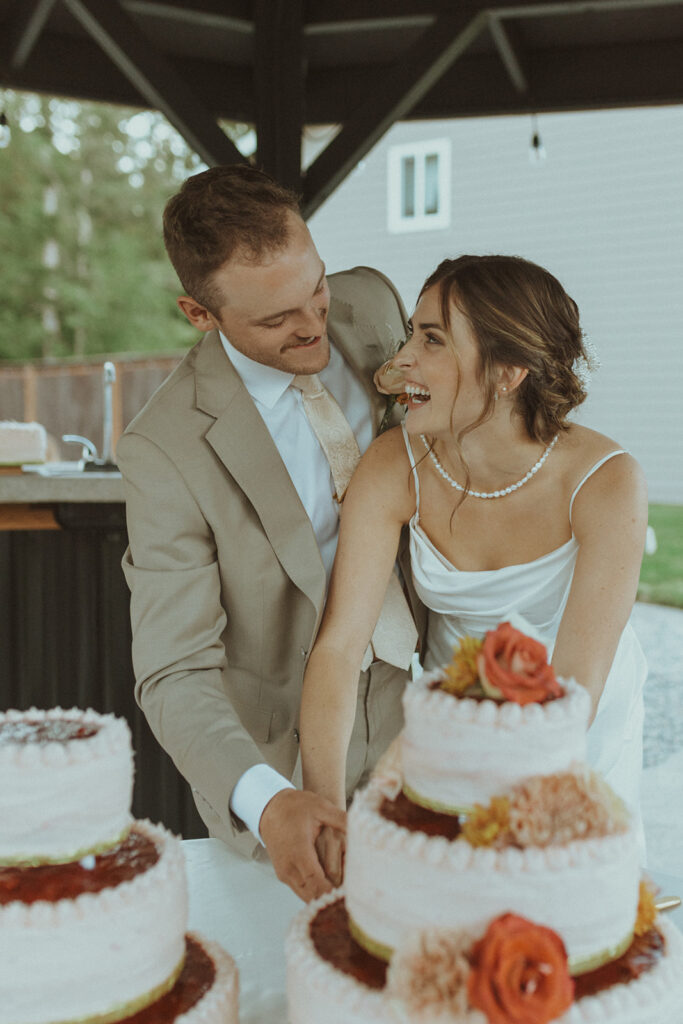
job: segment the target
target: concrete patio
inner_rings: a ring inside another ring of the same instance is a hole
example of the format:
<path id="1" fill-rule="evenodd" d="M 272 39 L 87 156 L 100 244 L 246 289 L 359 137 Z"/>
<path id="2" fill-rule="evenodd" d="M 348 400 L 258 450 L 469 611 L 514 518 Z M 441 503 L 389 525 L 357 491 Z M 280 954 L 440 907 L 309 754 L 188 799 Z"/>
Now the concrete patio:
<path id="1" fill-rule="evenodd" d="M 644 765 L 642 803 L 648 853 L 648 866 L 653 870 L 683 877 L 683 610 L 639 603 L 634 610 L 632 621 L 648 660 L 649 672 L 645 690 Z"/>

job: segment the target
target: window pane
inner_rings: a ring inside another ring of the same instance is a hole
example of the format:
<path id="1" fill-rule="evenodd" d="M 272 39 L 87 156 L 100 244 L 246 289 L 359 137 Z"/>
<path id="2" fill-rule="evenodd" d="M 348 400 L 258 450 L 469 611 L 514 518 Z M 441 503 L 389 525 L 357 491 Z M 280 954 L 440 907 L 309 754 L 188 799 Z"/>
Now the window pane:
<path id="1" fill-rule="evenodd" d="M 408 157 L 402 160 L 401 168 L 402 217 L 413 217 L 415 214 L 415 157 Z"/>
<path id="2" fill-rule="evenodd" d="M 437 214 L 439 210 L 438 154 L 431 154 L 426 156 L 425 161 L 425 214 Z"/>

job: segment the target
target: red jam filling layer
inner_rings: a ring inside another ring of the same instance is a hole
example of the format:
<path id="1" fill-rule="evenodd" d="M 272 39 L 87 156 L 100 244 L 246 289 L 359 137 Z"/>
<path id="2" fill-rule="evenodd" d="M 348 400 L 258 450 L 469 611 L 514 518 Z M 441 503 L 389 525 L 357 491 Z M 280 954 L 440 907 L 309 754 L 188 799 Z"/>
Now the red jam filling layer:
<path id="1" fill-rule="evenodd" d="M 384 989 L 386 978 L 387 964 L 364 950 L 351 935 L 344 899 L 340 898 L 320 910 L 310 924 L 310 935 L 315 948 L 321 958 L 368 987 L 374 989 Z"/>
<path id="2" fill-rule="evenodd" d="M 462 830 L 457 816 L 436 812 L 414 803 L 401 793 L 394 799 L 384 798 L 378 810 L 381 816 L 411 831 L 419 831 L 432 836 L 439 835 L 451 840 L 456 839 Z"/>
<path id="3" fill-rule="evenodd" d="M 635 937 L 633 943 L 622 957 L 595 970 L 575 977 L 575 1000 L 595 994 L 616 984 L 625 984 L 653 968 L 664 954 L 665 944 L 664 938 L 657 929 L 653 928 L 644 935 Z"/>
<path id="4" fill-rule="evenodd" d="M 0 745 L 37 743 L 42 744 L 53 742 L 64 743 L 74 740 L 86 739 L 96 735 L 99 730 L 99 726 L 95 724 L 86 724 L 81 719 L 65 719 L 29 720 L 5 721 L 0 724 Z"/>
<path id="5" fill-rule="evenodd" d="M 156 1002 L 127 1018 L 120 1024 L 168 1024 L 194 1007 L 213 986 L 216 974 L 214 962 L 201 946 L 191 936 L 186 936 L 186 956 L 183 969 L 173 989 Z"/>
<path id="6" fill-rule="evenodd" d="M 348 917 L 343 897 L 319 910 L 309 927 L 311 938 L 319 956 L 334 967 L 372 989 L 382 989 L 385 985 L 387 965 L 363 949 L 352 937 L 349 930 Z M 665 942 L 658 930 L 653 928 L 645 936 L 635 938 L 628 950 L 618 959 L 609 964 L 575 978 L 575 1001 L 608 989 L 616 984 L 625 984 L 653 968 L 664 954 Z"/>
<path id="7" fill-rule="evenodd" d="M 51 902 L 66 898 L 72 899 L 84 893 L 96 893 L 106 888 L 114 887 L 145 872 L 159 860 L 160 853 L 155 843 L 133 827 L 125 840 L 106 852 L 95 856 L 94 868 L 88 869 L 79 861 L 64 864 L 44 865 L 23 868 L 15 866 L 0 868 L 0 905 L 15 901 L 20 901 L 29 904 L 41 900 Z"/>

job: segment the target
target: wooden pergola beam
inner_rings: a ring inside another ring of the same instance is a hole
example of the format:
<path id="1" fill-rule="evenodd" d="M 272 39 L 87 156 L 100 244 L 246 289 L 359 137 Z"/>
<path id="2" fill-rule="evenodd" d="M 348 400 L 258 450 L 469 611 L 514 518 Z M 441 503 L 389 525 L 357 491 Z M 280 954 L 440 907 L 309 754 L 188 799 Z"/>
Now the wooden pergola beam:
<path id="1" fill-rule="evenodd" d="M 120 0 L 125 10 L 135 15 L 161 17 L 191 27 L 196 26 L 214 28 L 221 30 L 228 29 L 249 34 L 253 33 L 254 27 L 252 19 L 251 4 L 246 0 L 202 0 L 202 5 L 170 3 L 159 0 Z"/>
<path id="2" fill-rule="evenodd" d="M 255 28 L 254 75 L 256 110 L 257 164 L 282 184 L 298 192 L 301 186 L 301 143 L 303 127 L 305 72 L 303 37 L 303 0 L 255 0 L 254 7 Z"/>
<path id="3" fill-rule="evenodd" d="M 116 0 L 62 0 L 62 2 L 136 89 L 145 103 L 163 113 L 206 164 L 245 162 L 240 152 L 220 128 L 212 115 L 200 102 L 166 59 L 142 33 Z"/>
<path id="4" fill-rule="evenodd" d="M 576 51 L 571 48 L 533 48 L 525 51 L 525 72 L 533 89 L 533 96 L 512 90 L 498 54 L 469 50 L 407 116 L 412 119 L 440 119 L 526 113 L 683 103 L 683 39 L 620 43 L 602 43 Z M 41 35 L 26 65 L 13 74 L 9 82 L 12 88 L 130 106 L 140 105 L 139 94 L 119 71 L 97 80 L 94 73 L 101 62 L 101 51 L 91 40 L 45 32 Z M 376 67 L 320 69 L 308 83 L 305 104 L 307 124 L 344 123 L 374 87 L 379 73 Z M 192 82 L 198 96 L 207 105 L 211 96 L 222 96 L 217 105 L 217 115 L 228 120 L 255 122 L 254 94 L 251 80 L 239 69 L 193 58 L 178 58 L 174 65 L 182 79 Z"/>
<path id="5" fill-rule="evenodd" d="M 520 47 L 514 44 L 512 36 L 513 26 L 503 24 L 499 17 L 490 14 L 488 21 L 489 30 L 495 46 L 504 65 L 511 81 L 518 93 L 525 94 L 529 92 L 529 86 L 520 55 Z"/>
<path id="6" fill-rule="evenodd" d="M 15 13 L 11 21 L 6 40 L 3 45 L 5 62 L 14 70 L 24 66 L 44 26 L 51 11 L 57 0 L 20 0 L 15 5 Z"/>
<path id="7" fill-rule="evenodd" d="M 486 13 L 480 13 L 473 18 L 468 14 L 441 16 L 412 46 L 399 66 L 378 81 L 367 101 L 345 125 L 343 129 L 311 165 L 305 177 L 303 210 L 306 217 L 316 211 L 357 163 L 395 122 L 408 113 L 468 48 L 487 23 Z"/>

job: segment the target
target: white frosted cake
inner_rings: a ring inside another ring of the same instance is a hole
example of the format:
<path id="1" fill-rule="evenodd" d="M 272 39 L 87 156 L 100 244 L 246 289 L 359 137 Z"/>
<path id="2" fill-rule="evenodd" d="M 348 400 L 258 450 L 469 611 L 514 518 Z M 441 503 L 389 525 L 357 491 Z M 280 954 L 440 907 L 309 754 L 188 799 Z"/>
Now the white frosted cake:
<path id="1" fill-rule="evenodd" d="M 405 725 L 401 738 L 401 755 L 403 790 L 415 802 L 436 810 L 458 813 L 470 810 L 474 805 L 485 803 L 515 783 L 531 776 L 566 771 L 571 764 L 585 760 L 587 726 L 590 710 L 590 701 L 587 691 L 572 680 L 565 683 L 563 696 L 543 704 L 532 702 L 522 706 L 510 701 L 497 703 L 492 700 L 456 699 L 449 693 L 433 686 L 442 679 L 442 672 L 427 673 L 406 689 L 404 700 Z"/>
<path id="2" fill-rule="evenodd" d="M 8 711 L 0 719 L 0 865 L 16 862 L 25 864 L 77 860 L 85 853 L 107 848 L 126 836 L 132 823 L 130 811 L 133 780 L 133 759 L 129 728 L 125 721 L 112 715 L 100 716 L 91 711 L 79 712 L 74 726 L 74 713 L 57 709 L 46 711 L 33 709 L 29 712 Z M 61 730 L 65 734 L 62 742 L 42 742 L 40 737 L 58 737 Z"/>
<path id="3" fill-rule="evenodd" d="M 238 978 L 233 960 L 219 947 L 187 932 L 187 888 L 181 843 L 164 828 L 130 818 L 133 767 L 129 729 L 122 720 L 88 711 L 44 710 L 0 713 L 0 809 L 3 847 L 0 862 L 0 1024 L 48 1024 L 67 1021 L 128 1022 L 135 1024 L 238 1024 Z"/>
<path id="4" fill-rule="evenodd" d="M 641 880 L 636 839 L 624 804 L 584 763 L 589 697 L 575 682 L 555 679 L 543 647 L 504 624 L 481 642 L 466 640 L 451 666 L 409 685 L 404 698 L 405 730 L 379 766 L 367 789 L 356 795 L 348 816 L 344 887 L 302 911 L 291 927 L 287 947 L 289 1024 L 551 1024 L 666 1024 L 677 1019 L 683 997 L 683 940 L 679 932 L 656 914 L 653 889 Z"/>
<path id="5" fill-rule="evenodd" d="M 493 918 L 510 910 L 559 932 L 565 945 L 571 970 L 581 971 L 622 953 L 631 943 L 637 908 L 640 872 L 637 843 L 631 830 L 544 847 L 510 845 L 500 849 L 473 846 L 464 839 L 456 841 L 411 830 L 384 817 L 380 810 L 385 800 L 391 804 L 393 794 L 379 782 L 358 795 L 349 814 L 345 874 L 346 904 L 354 934 L 367 949 L 388 959 L 399 944 L 409 921 L 411 928 L 451 927 L 455 924 L 477 934 Z"/>
<path id="6" fill-rule="evenodd" d="M 41 424 L 33 422 L 28 423 L 12 421 L 0 421 L 0 466 L 19 466 L 26 463 L 41 463 L 45 461 L 47 450 L 47 435 L 45 429 Z"/>

